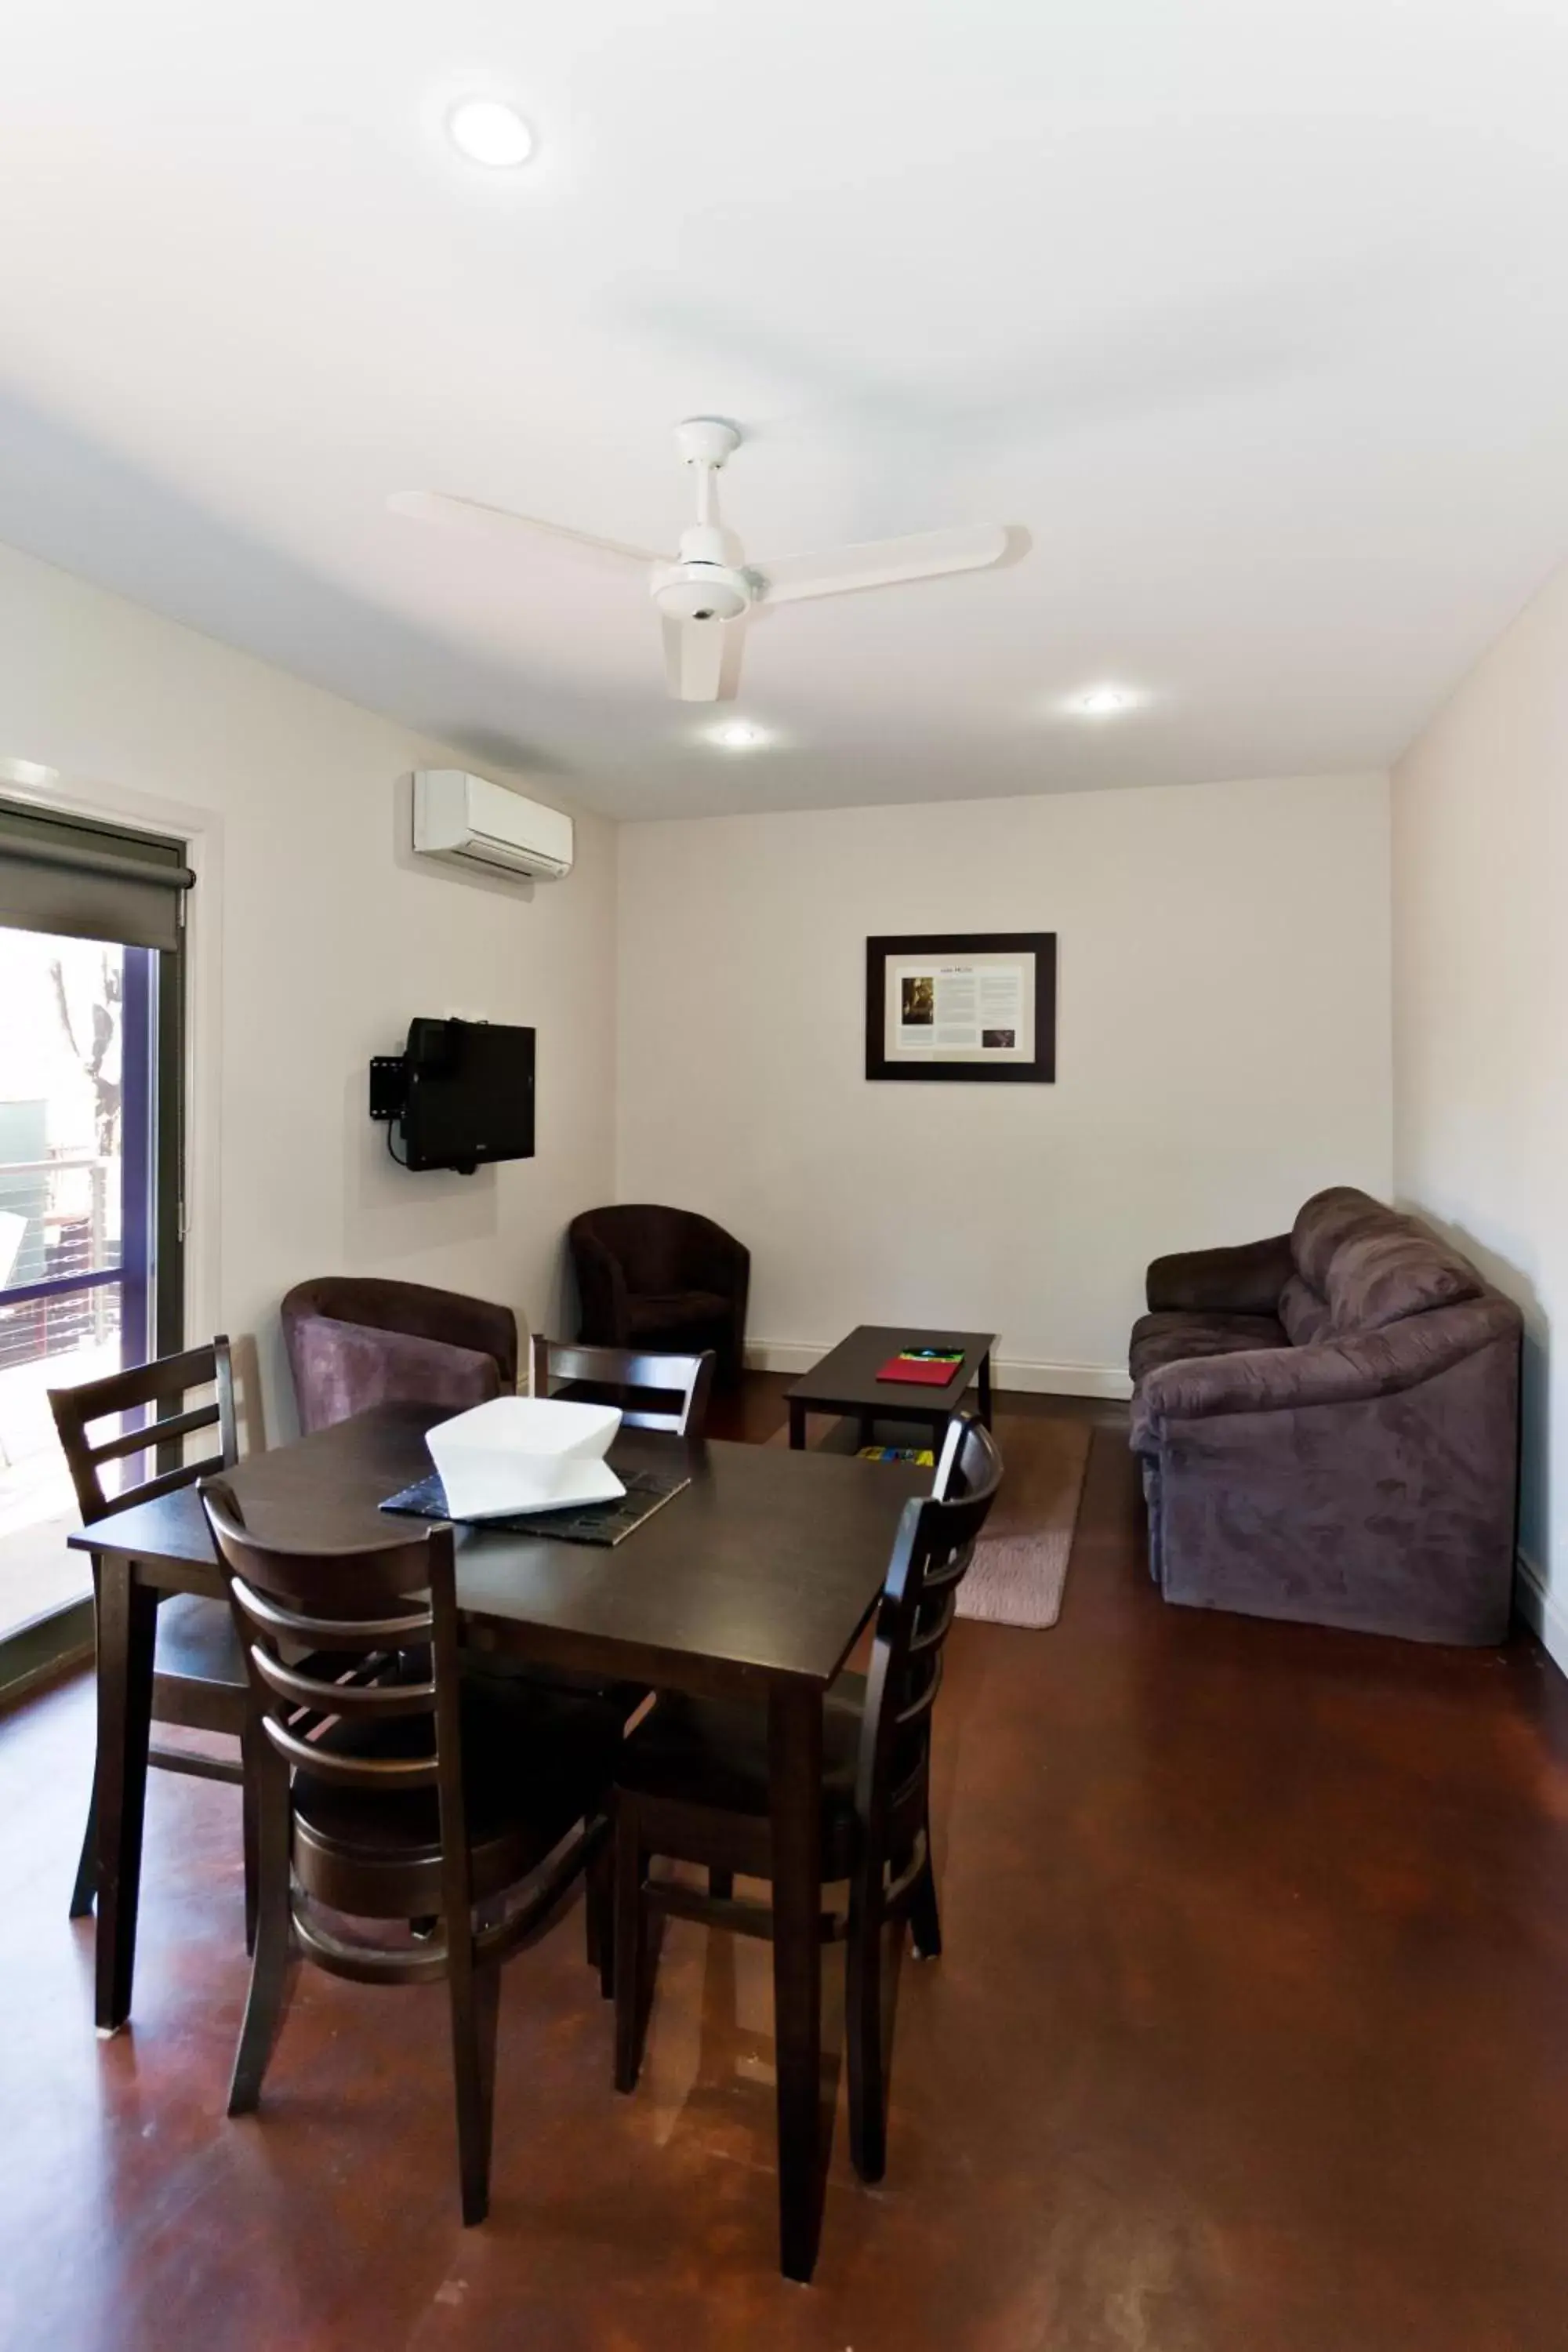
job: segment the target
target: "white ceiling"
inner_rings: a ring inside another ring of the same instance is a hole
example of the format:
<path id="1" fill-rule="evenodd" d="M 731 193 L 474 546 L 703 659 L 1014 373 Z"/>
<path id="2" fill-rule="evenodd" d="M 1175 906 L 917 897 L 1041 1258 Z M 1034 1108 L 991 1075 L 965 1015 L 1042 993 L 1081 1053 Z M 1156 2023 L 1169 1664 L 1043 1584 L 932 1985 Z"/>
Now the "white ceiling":
<path id="1" fill-rule="evenodd" d="M 947 797 L 1363 767 L 1391 758 L 1568 547 L 1568 9 L 1542 0 L 62 0 L 10 19 L 0 92 L 0 535 L 489 759 L 521 763 L 616 815 Z M 727 512 L 753 556 L 968 520 L 1019 525 L 1033 547 L 1007 569 L 784 610 L 752 625 L 740 712 L 776 730 L 775 749 L 737 759 L 701 741 L 708 714 L 664 699 L 656 625 L 641 594 L 565 556 L 525 562 L 389 517 L 389 490 L 435 487 L 639 541 L 671 542 L 688 510 L 668 428 L 690 412 L 732 416 L 749 438 L 726 477 Z M 502 178 L 461 163 L 439 127 L 454 97 L 486 89 L 515 98 L 541 134 L 536 163 Z M 1093 727 L 1061 716 L 1059 698 L 1108 677 L 1147 689 L 1137 715 Z"/>

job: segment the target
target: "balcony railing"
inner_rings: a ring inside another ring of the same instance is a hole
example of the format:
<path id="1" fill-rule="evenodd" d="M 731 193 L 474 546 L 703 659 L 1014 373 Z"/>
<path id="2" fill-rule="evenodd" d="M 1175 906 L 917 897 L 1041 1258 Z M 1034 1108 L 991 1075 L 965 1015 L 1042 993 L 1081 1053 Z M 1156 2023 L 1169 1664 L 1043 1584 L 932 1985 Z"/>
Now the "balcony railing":
<path id="1" fill-rule="evenodd" d="M 29 1160 L 0 1162 L 0 1371 L 85 1346 L 104 1347 L 120 1334 L 124 1273 L 118 1230 L 120 1162 L 105 1155 L 78 1152 Z"/>

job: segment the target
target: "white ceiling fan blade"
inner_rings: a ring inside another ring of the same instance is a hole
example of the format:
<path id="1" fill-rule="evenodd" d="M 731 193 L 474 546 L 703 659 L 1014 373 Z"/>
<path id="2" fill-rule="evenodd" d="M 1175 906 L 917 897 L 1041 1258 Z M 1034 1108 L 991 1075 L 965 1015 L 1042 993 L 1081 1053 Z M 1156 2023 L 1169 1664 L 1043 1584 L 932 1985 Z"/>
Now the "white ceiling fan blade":
<path id="1" fill-rule="evenodd" d="M 436 492 L 407 491 L 392 494 L 387 500 L 388 509 L 400 516 L 443 528 L 505 542 L 518 543 L 542 537 L 589 553 L 648 565 L 661 560 L 652 551 L 479 502 Z"/>
<path id="2" fill-rule="evenodd" d="M 791 556 L 752 567 L 762 583 L 759 600 L 770 604 L 852 592 L 984 567 L 996 563 L 1008 549 L 1008 532 L 1004 525 L 952 528 L 816 553 Z"/>
<path id="3" fill-rule="evenodd" d="M 738 687 L 742 626 L 740 623 L 678 621 L 666 618 L 662 625 L 668 686 L 672 697 L 685 701 L 709 702 L 732 698 Z"/>

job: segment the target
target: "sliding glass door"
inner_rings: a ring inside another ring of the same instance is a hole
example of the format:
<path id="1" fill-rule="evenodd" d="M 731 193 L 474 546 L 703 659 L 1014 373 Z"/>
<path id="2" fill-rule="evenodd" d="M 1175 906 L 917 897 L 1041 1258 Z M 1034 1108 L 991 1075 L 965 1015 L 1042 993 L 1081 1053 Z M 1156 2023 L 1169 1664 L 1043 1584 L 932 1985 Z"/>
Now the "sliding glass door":
<path id="1" fill-rule="evenodd" d="M 90 1641 L 89 1579 L 85 1561 L 63 1547 L 77 1513 L 47 1401 L 47 1390 L 100 1377 L 182 1344 L 180 1177 L 184 856 L 182 847 L 0 806 L 0 1692 Z"/>

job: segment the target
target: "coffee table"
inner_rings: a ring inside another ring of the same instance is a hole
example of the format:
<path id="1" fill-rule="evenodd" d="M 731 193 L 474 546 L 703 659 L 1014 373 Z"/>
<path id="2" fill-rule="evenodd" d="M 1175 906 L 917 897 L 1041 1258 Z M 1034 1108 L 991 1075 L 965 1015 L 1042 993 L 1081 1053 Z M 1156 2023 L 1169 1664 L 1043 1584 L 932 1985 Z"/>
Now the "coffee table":
<path id="1" fill-rule="evenodd" d="M 929 1429 L 935 1449 L 972 1381 L 978 1381 L 977 1401 L 980 1417 L 989 1428 L 992 1421 L 991 1353 L 995 1334 L 861 1325 L 786 1391 L 791 1448 L 805 1448 L 806 1412 L 816 1411 L 856 1416 L 866 1433 L 876 1421 L 912 1422 Z M 876 1377 L 879 1368 L 901 1350 L 911 1348 L 962 1349 L 963 1359 L 945 1385 L 881 1381 Z"/>

